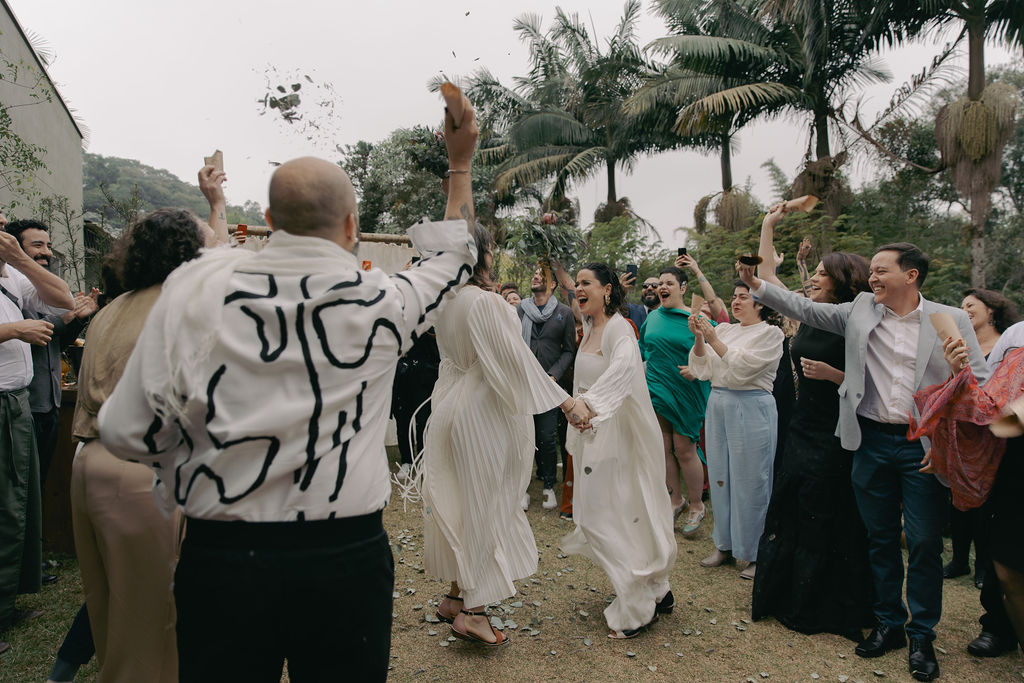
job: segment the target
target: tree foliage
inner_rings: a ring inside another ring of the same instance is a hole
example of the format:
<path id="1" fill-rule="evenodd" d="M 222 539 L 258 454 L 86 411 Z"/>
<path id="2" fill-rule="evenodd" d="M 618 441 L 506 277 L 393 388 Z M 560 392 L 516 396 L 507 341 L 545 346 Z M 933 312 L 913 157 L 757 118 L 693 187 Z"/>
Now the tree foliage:
<path id="1" fill-rule="evenodd" d="M 163 207 L 188 207 L 204 220 L 209 214 L 209 206 L 197 185 L 185 182 L 166 170 L 154 168 L 136 160 L 85 153 L 83 157 L 83 210 L 85 214 L 98 216 L 97 220 L 118 232 L 125 226 L 125 216 L 115 208 L 115 202 L 132 202 L 136 196 L 136 209 L 143 212 Z M 264 224 L 265 220 L 259 203 L 248 200 L 241 205 L 228 205 L 226 217 L 229 223 Z"/>

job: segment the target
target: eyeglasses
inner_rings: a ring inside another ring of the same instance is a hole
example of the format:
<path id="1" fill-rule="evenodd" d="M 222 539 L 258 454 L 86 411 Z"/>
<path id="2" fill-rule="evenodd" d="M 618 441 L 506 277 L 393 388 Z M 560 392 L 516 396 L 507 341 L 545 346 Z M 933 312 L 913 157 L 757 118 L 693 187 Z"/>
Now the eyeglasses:
<path id="1" fill-rule="evenodd" d="M 658 284 L 646 284 L 646 283 L 642 285 L 642 289 L 656 289 L 658 286 Z"/>

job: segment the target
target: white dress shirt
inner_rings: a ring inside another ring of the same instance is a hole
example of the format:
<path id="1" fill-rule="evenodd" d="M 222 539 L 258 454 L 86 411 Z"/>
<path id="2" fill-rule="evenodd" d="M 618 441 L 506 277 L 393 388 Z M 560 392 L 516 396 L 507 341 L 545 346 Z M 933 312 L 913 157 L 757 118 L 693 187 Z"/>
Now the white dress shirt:
<path id="1" fill-rule="evenodd" d="M 916 359 L 923 311 L 923 299 L 919 296 L 918 306 L 902 318 L 886 306 L 879 324 L 869 334 L 866 352 L 866 369 L 864 397 L 857 411 L 858 415 L 882 423 L 905 424 L 914 410 L 913 397 L 915 382 Z"/>
<path id="2" fill-rule="evenodd" d="M 688 361 L 690 372 L 700 380 L 710 380 L 713 387 L 741 390 L 762 389 L 771 392 L 783 350 L 782 344 L 785 335 L 779 327 L 761 321 L 752 325 L 725 323 L 718 325 L 715 329 L 719 340 L 729 348 L 721 358 L 710 344 L 704 343 L 704 356 L 697 356 L 691 348 Z"/>
<path id="3" fill-rule="evenodd" d="M 0 285 L 18 300 L 17 305 L 6 295 L 0 292 L 0 324 L 12 323 L 24 320 L 23 310 L 60 315 L 67 311 L 46 305 L 40 298 L 34 286 L 24 275 L 7 263 L 0 272 L 5 272 L 0 277 Z M 0 391 L 13 391 L 28 387 L 33 377 L 33 369 L 30 344 L 17 339 L 11 339 L 0 344 Z"/>
<path id="4" fill-rule="evenodd" d="M 408 270 L 390 276 L 378 269 L 363 271 L 355 255 L 328 240 L 276 232 L 261 252 L 219 248 L 180 268 L 166 281 L 118 384 L 98 414 L 100 440 L 115 456 L 150 463 L 158 476 L 158 503 L 181 506 L 189 517 L 214 520 L 291 521 L 359 516 L 382 509 L 391 493 L 384 439 L 397 360 L 434 322 L 444 302 L 469 278 L 477 251 L 463 221 L 416 225 L 409 233 L 423 258 Z"/>

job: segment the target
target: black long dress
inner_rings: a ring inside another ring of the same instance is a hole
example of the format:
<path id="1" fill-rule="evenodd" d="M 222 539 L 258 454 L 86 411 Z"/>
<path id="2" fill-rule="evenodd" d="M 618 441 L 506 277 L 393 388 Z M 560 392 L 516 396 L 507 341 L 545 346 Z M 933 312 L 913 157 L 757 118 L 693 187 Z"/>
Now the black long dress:
<path id="1" fill-rule="evenodd" d="M 758 551 L 757 573 L 754 580 L 752 619 L 772 616 L 791 629 L 806 633 L 830 632 L 858 640 L 862 637 L 860 629 L 875 623 L 872 611 L 873 593 L 868 558 L 866 532 L 857 509 L 850 480 L 853 453 L 842 449 L 835 433 L 839 412 L 837 386 L 829 381 L 804 378 L 800 360 L 804 357 L 824 362 L 839 369 L 844 369 L 844 338 L 803 324 L 792 342 L 792 356 L 799 380 L 797 399 L 777 474 Z"/>

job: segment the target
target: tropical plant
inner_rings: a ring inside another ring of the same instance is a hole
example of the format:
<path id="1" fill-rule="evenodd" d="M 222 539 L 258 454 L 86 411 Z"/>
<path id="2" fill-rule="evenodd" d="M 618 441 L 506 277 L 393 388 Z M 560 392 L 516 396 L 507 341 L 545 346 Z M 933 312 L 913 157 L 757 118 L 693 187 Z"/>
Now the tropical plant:
<path id="1" fill-rule="evenodd" d="M 1002 150 L 1013 134 L 1015 113 L 1019 98 L 1016 90 L 1003 83 L 986 84 L 984 44 L 989 39 L 1020 47 L 1024 46 L 1024 4 L 1019 0 L 885 0 L 875 4 L 872 22 L 885 28 L 879 35 L 879 41 L 895 42 L 919 35 L 929 30 L 940 30 L 957 25 L 967 40 L 968 60 L 967 94 L 942 108 L 936 118 L 935 132 L 944 165 L 949 168 L 958 191 L 970 204 L 971 221 L 969 230 L 972 287 L 985 287 L 985 230 L 991 206 L 991 194 L 999 182 L 1002 171 Z"/>
<path id="2" fill-rule="evenodd" d="M 679 110 L 675 131 L 685 135 L 727 131 L 730 135 L 754 118 L 776 117 L 788 113 L 804 117 L 810 134 L 804 174 L 796 181 L 822 199 L 829 214 L 838 216 L 846 196 L 838 170 L 846 156 L 832 152 L 832 118 L 857 88 L 889 80 L 889 75 L 872 54 L 873 43 L 865 39 L 869 5 L 865 0 L 824 0 L 817 2 L 746 0 L 658 0 L 658 11 L 669 18 L 673 33 L 654 42 L 652 48 L 672 55 L 672 63 L 681 98 L 694 98 Z"/>
<path id="3" fill-rule="evenodd" d="M 467 88 L 470 95 L 497 118 L 505 144 L 494 148 L 491 156 L 502 159 L 494 187 L 499 193 L 545 181 L 551 182 L 548 198 L 556 204 L 563 200 L 570 184 L 593 176 L 603 168 L 607 179 L 607 205 L 618 206 L 617 170 L 631 170 L 641 155 L 679 145 L 678 137 L 668 134 L 656 119 L 665 113 L 659 110 L 639 115 L 628 112 L 625 104 L 655 69 L 644 57 L 635 33 L 641 9 L 640 0 L 628 0 L 616 30 L 601 46 L 576 14 L 567 14 L 559 7 L 549 30 L 543 31 L 540 16 L 529 14 L 517 18 L 513 29 L 528 46 L 531 66 L 527 75 L 515 79 L 513 88 L 505 88 L 487 72 L 478 72 Z"/>

